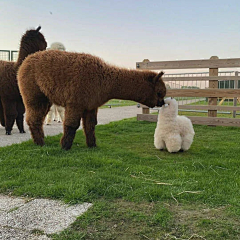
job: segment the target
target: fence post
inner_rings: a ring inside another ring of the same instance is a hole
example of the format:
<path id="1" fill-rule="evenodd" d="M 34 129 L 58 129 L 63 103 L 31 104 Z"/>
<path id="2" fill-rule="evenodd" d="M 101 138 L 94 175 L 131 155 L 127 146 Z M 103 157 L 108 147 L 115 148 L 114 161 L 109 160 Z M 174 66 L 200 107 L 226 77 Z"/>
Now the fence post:
<path id="1" fill-rule="evenodd" d="M 149 108 L 145 106 L 146 107 L 142 107 L 142 114 L 149 114 L 150 112 Z"/>
<path id="2" fill-rule="evenodd" d="M 234 89 L 238 89 L 238 80 L 234 80 Z M 233 104 L 235 106 L 237 106 L 237 97 L 234 97 Z M 234 109 L 233 114 L 233 118 L 236 118 L 236 112 Z M 238 76 L 238 71 L 235 71 L 235 76 Z"/>
<path id="3" fill-rule="evenodd" d="M 19 52 L 15 50 L 12 50 L 11 53 L 11 61 L 17 61 Z"/>
<path id="4" fill-rule="evenodd" d="M 209 68 L 209 76 L 218 76 L 218 68 Z M 218 80 L 209 80 L 209 88 L 218 88 Z M 217 105 L 217 97 L 209 97 L 208 100 L 208 105 Z M 208 117 L 217 117 L 217 110 L 208 110 Z M 213 56 L 209 59 L 211 60 L 215 60 L 220 59 L 216 56 Z"/>

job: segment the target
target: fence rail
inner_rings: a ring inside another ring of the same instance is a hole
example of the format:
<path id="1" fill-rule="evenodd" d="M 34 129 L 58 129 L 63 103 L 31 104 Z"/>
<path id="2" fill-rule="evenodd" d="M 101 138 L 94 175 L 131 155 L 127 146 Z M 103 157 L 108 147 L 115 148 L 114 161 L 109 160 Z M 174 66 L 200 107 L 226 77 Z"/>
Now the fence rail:
<path id="1" fill-rule="evenodd" d="M 216 80 L 218 81 L 222 80 L 220 81 L 233 80 L 238 80 L 240 79 L 239 76 L 211 76 L 213 77 L 207 76 L 202 76 L 200 77 L 163 77 L 163 79 L 165 82 L 172 81 L 207 81 Z"/>
<path id="2" fill-rule="evenodd" d="M 137 62 L 136 64 L 136 68 L 141 69 L 155 70 L 164 69 L 190 69 L 195 68 L 193 69 L 206 68 L 229 68 L 240 67 L 240 58 L 226 59 L 215 59 L 211 58 L 213 59 L 196 60 L 192 60 L 172 61 L 161 61 L 151 62 L 146 60 L 142 62 Z"/>
<path id="3" fill-rule="evenodd" d="M 195 124 L 202 125 L 221 126 L 236 126 L 240 127 L 240 119 L 232 118 L 231 119 L 227 118 L 209 117 L 202 117 L 194 116 L 190 116 L 187 118 L 191 119 L 192 123 Z M 157 115 L 147 114 L 138 114 L 137 116 L 137 120 L 142 121 L 158 122 L 157 121 Z"/>
<path id="4" fill-rule="evenodd" d="M 240 89 L 199 89 L 168 89 L 167 92 L 166 97 L 216 97 L 234 97 L 239 96 L 240 98 Z"/>
<path id="5" fill-rule="evenodd" d="M 240 104 L 240 90 L 238 88 L 240 77 L 237 72 L 232 71 L 218 72 L 219 68 L 227 68 L 240 67 L 240 58 L 226 59 L 219 59 L 215 56 L 207 60 L 194 60 L 174 61 L 152 62 L 146 59 L 142 62 L 137 62 L 136 65 L 137 69 L 144 70 L 159 70 L 172 69 L 209 68 L 209 72 L 199 73 L 198 72 L 194 73 L 168 74 L 164 75 L 163 80 L 168 87 L 166 97 L 172 97 L 177 98 L 181 97 L 185 99 L 185 104 L 179 102 L 179 109 L 190 111 L 190 110 L 197 111 L 201 110 L 208 111 L 208 117 L 203 117 L 193 116 L 189 117 L 194 124 L 217 126 L 240 126 L 240 119 L 236 119 L 236 111 L 240 111 L 240 107 L 236 105 L 238 100 Z M 137 119 L 156 122 L 157 120 L 157 115 L 153 115 L 149 114 L 150 110 L 147 106 L 142 105 L 142 114 L 138 114 Z M 233 118 L 221 118 L 217 117 L 218 111 L 229 111 L 233 112 Z M 221 100 L 220 105 L 225 99 L 229 99 L 234 106 L 218 106 L 218 100 Z M 202 102 L 203 99 L 207 99 L 209 105 L 191 105 L 191 103 Z M 228 89 L 225 88 L 225 82 L 228 82 Z M 187 100 L 195 97 L 195 101 Z M 230 89 L 230 85 L 234 88 Z M 189 87 L 189 82 L 191 83 Z"/>

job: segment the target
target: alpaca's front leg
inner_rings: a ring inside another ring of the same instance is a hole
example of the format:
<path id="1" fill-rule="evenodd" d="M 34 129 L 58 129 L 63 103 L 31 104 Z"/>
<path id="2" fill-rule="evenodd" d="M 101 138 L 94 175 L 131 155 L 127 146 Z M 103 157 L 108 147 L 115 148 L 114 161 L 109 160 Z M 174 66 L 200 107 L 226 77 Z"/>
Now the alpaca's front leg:
<path id="1" fill-rule="evenodd" d="M 79 113 L 79 109 L 72 108 L 67 106 L 66 109 L 65 113 L 64 128 L 64 132 L 61 142 L 62 149 L 67 150 L 69 150 L 72 146 L 73 141 L 75 137 L 76 131 L 79 127 L 80 125 L 81 115 L 82 117 L 81 110 Z"/>
<path id="2" fill-rule="evenodd" d="M 162 150 L 166 148 L 165 142 L 162 137 L 162 133 L 161 129 L 157 126 L 156 130 L 155 128 L 154 141 L 154 146 L 158 149 Z"/>
<path id="3" fill-rule="evenodd" d="M 68 126 L 64 124 L 64 134 L 61 140 L 61 143 L 62 149 L 67 150 L 71 149 L 73 141 L 75 137 L 76 131 L 80 125 L 80 124 L 79 125 L 78 127 L 74 127 Z M 80 119 L 79 118 L 79 124 L 80 123 Z"/>
<path id="4" fill-rule="evenodd" d="M 167 150 L 171 153 L 178 152 L 181 148 L 182 140 L 180 134 L 173 134 L 167 137 L 165 143 L 166 141 L 166 146 Z"/>
<path id="5" fill-rule="evenodd" d="M 154 145 L 157 149 L 162 150 L 166 148 L 166 147 L 165 143 L 161 137 L 162 136 L 159 136 L 155 135 L 154 138 Z"/>
<path id="6" fill-rule="evenodd" d="M 97 109 L 95 109 L 91 111 L 85 111 L 83 117 L 83 126 L 86 138 L 86 142 L 88 147 L 96 147 L 95 129 L 95 127 L 97 124 Z"/>

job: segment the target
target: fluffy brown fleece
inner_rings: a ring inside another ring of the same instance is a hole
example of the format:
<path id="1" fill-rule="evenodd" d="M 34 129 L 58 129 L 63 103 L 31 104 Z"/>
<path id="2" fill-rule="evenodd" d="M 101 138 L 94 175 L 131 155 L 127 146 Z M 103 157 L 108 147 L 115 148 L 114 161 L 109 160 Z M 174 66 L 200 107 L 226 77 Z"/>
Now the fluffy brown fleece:
<path id="1" fill-rule="evenodd" d="M 0 97 L 1 101 L 0 106 L 0 120 L 2 125 L 5 126 L 7 136 L 11 134 L 11 132 L 15 119 L 20 133 L 24 133 L 23 115 L 25 110 L 21 96 L 19 90 L 16 77 L 18 68 L 22 63 L 23 61 L 29 54 L 34 53 L 40 50 L 45 50 L 47 46 L 44 36 L 38 31 L 42 28 L 40 26 L 35 30 L 28 30 L 22 37 L 20 45 L 19 56 L 17 62 L 0 61 Z"/>
<path id="2" fill-rule="evenodd" d="M 65 107 L 64 135 L 61 140 L 62 148 L 67 150 L 71 148 L 76 131 L 80 125 L 80 120 L 82 119 L 88 147 L 96 147 L 95 130 L 95 126 L 97 123 L 97 108 L 113 98 L 119 99 L 132 100 L 146 105 L 150 107 L 160 106 L 164 103 L 163 99 L 166 93 L 165 85 L 161 78 L 162 72 L 158 74 L 154 72 L 146 71 L 130 70 L 113 66 L 106 63 L 98 57 L 87 54 L 74 53 L 51 50 L 49 51 L 39 52 L 27 57 L 19 69 L 18 76 L 19 87 L 21 92 L 26 109 L 26 120 L 29 126 L 34 142 L 39 145 L 44 145 L 44 134 L 42 126 L 45 117 L 52 103 Z"/>

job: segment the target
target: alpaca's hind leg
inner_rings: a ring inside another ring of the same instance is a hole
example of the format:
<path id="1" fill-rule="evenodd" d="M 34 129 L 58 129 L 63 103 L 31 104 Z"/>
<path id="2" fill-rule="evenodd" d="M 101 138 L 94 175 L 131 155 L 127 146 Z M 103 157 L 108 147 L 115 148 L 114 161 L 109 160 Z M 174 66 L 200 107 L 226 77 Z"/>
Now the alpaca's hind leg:
<path id="1" fill-rule="evenodd" d="M 81 115 L 81 111 L 78 110 L 80 109 L 69 107 L 67 105 L 65 112 L 64 129 L 64 133 L 62 138 L 61 139 L 61 143 L 62 149 L 67 150 L 68 150 L 71 148 L 76 132 L 80 125 Z"/>
<path id="2" fill-rule="evenodd" d="M 91 111 L 85 111 L 83 115 L 83 126 L 86 138 L 86 142 L 88 147 L 96 147 L 95 129 L 95 127 L 97 124 L 97 109 L 95 109 Z"/>
<path id="3" fill-rule="evenodd" d="M 4 99 L 3 101 L 2 99 L 3 110 L 5 117 L 5 123 L 6 135 L 11 135 L 12 128 L 14 124 L 15 120 L 17 116 L 17 112 L 16 103 L 15 101 L 10 101 L 6 99 Z"/>
<path id="4" fill-rule="evenodd" d="M 27 106 L 26 107 L 26 121 L 29 126 L 29 127 L 31 134 L 32 137 L 35 144 L 42 146 L 44 145 L 44 137 L 43 126 L 44 120 L 51 106 L 50 102 L 49 101 L 46 97 L 41 97 L 43 98 L 36 98 L 35 101 L 37 102 L 33 102 L 33 101 Z"/>
<path id="5" fill-rule="evenodd" d="M 5 119 L 3 109 L 2 102 L 0 98 L 0 122 L 3 127 L 5 127 Z"/>
<path id="6" fill-rule="evenodd" d="M 16 119 L 16 123 L 18 127 L 20 133 L 25 133 L 24 128 L 24 116 L 25 108 L 23 102 L 21 101 L 22 102 L 18 102 L 17 105 L 17 112 L 18 114 Z"/>

